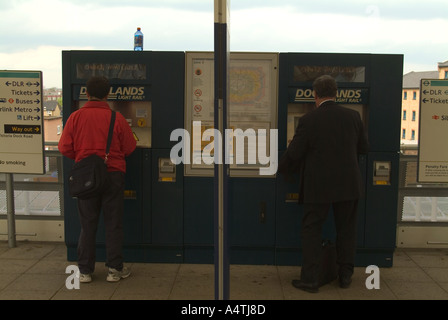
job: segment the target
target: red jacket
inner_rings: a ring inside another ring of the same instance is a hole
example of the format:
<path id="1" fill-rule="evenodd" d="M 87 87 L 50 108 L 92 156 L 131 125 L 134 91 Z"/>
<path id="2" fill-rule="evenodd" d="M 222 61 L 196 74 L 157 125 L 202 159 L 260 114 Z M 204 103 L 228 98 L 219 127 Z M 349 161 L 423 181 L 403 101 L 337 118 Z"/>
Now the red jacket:
<path id="1" fill-rule="evenodd" d="M 58 146 L 60 152 L 67 157 L 73 159 L 77 162 L 86 157 L 92 154 L 96 154 L 104 158 L 111 115 L 111 110 L 106 101 L 88 101 L 84 106 L 70 115 L 64 127 Z M 129 125 L 123 115 L 117 112 L 109 155 L 107 163 L 108 167 L 108 171 L 119 171 L 126 172 L 126 166 L 125 157 L 130 155 L 136 149 L 136 141 Z"/>

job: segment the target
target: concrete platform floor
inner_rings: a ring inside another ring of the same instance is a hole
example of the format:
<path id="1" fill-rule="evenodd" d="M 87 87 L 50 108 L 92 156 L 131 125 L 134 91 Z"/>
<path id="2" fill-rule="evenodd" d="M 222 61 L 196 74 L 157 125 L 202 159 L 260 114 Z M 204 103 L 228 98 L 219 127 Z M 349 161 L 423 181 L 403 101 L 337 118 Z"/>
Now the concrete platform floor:
<path id="1" fill-rule="evenodd" d="M 8 243 L 4 241 L 0 243 L 0 300 L 180 300 L 184 301 L 203 300 L 214 300 L 214 265 L 182 264 L 126 263 L 132 272 L 131 276 L 116 283 L 106 283 L 107 268 L 101 263 L 97 263 L 92 283 L 80 285 L 80 289 L 69 290 L 66 286 L 66 281 L 70 274 L 66 272 L 66 268 L 74 263 L 66 260 L 66 248 L 64 243 L 44 242 L 17 242 L 16 248 L 9 248 Z M 370 275 L 365 268 L 356 268 L 351 287 L 347 289 L 340 289 L 336 281 L 320 288 L 317 294 L 306 293 L 293 287 L 290 282 L 300 276 L 300 266 L 274 266 L 230 265 L 230 300 L 401 300 L 448 300 L 448 249 L 396 249 L 393 268 L 380 268 L 380 289 L 366 289 L 366 280 Z"/>

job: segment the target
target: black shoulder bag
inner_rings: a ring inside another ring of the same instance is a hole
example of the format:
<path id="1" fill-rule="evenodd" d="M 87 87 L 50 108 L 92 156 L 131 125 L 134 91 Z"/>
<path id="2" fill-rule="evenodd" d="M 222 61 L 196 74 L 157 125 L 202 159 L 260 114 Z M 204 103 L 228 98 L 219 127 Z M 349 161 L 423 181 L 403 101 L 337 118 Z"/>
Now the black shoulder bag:
<path id="1" fill-rule="evenodd" d="M 104 160 L 99 156 L 94 154 L 87 157 L 74 164 L 69 175 L 69 192 L 72 197 L 80 199 L 86 199 L 97 195 L 102 191 L 108 177 L 107 170 L 107 163 L 113 132 L 116 113 L 112 110 L 105 156 Z"/>

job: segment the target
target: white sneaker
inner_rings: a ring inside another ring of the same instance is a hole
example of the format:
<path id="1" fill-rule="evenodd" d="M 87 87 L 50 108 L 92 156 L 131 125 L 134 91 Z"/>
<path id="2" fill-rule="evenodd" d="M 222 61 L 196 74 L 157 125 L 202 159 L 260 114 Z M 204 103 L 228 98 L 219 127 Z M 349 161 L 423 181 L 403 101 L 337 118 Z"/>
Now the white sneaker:
<path id="1" fill-rule="evenodd" d="M 109 268 L 109 270 L 106 281 L 107 280 L 109 282 L 117 282 L 121 279 L 124 279 L 130 276 L 131 272 L 130 271 L 127 267 L 122 267 L 124 268 L 120 271 L 117 270 L 113 268 Z"/>
<path id="2" fill-rule="evenodd" d="M 80 283 L 89 283 L 93 280 L 92 279 L 90 274 L 84 274 L 80 273 L 79 275 L 79 279 Z"/>

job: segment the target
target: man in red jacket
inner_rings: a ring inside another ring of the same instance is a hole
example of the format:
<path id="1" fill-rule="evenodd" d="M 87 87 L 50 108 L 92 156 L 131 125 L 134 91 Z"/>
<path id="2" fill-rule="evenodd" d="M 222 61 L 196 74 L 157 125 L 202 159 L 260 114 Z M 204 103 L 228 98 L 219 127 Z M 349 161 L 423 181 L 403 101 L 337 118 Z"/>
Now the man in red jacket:
<path id="1" fill-rule="evenodd" d="M 124 180 L 126 169 L 125 157 L 129 156 L 136 148 L 136 141 L 129 125 L 124 117 L 117 111 L 111 145 L 107 163 L 109 182 L 106 188 L 96 197 L 85 199 L 78 199 L 78 208 L 81 225 L 81 230 L 78 245 L 78 265 L 80 273 L 80 282 L 91 282 L 91 275 L 94 271 L 96 257 L 95 252 L 95 243 L 97 227 L 101 209 L 103 210 L 106 233 L 106 250 L 107 256 L 106 265 L 109 269 L 106 281 L 115 282 L 130 275 L 129 269 L 123 266 L 122 244 L 123 240 L 123 229 L 122 225 L 124 208 Z M 70 115 L 66 123 L 58 145 L 59 151 L 65 156 L 77 162 L 93 153 L 104 158 L 111 115 L 111 110 L 107 102 L 110 86 L 108 79 L 104 77 L 93 77 L 87 81 L 87 94 L 88 102 L 81 108 Z"/>

